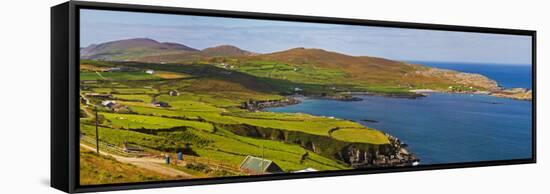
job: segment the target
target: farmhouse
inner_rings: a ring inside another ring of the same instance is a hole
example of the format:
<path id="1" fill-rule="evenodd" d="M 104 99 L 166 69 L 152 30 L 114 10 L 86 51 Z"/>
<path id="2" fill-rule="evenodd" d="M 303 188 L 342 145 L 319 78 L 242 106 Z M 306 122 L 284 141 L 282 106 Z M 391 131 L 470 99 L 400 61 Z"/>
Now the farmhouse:
<path id="1" fill-rule="evenodd" d="M 225 69 L 227 69 L 229 65 L 226 63 L 221 63 L 221 66 Z"/>
<path id="2" fill-rule="evenodd" d="M 104 101 L 102 101 L 101 104 L 106 107 L 110 109 L 115 112 L 126 111 L 130 111 L 129 107 L 121 104 L 119 104 L 114 101 L 108 100 Z"/>
<path id="3" fill-rule="evenodd" d="M 93 93 L 86 93 L 83 95 L 87 97 L 100 98 L 105 99 L 109 99 L 113 98 L 113 95 L 109 94 Z"/>
<path id="4" fill-rule="evenodd" d="M 145 71 L 145 73 L 149 74 L 153 74 L 156 72 L 154 70 L 150 69 L 149 69 Z"/>
<path id="5" fill-rule="evenodd" d="M 134 69 L 129 67 L 125 67 L 124 66 L 120 67 L 112 67 L 104 70 L 104 72 L 126 72 L 131 71 L 136 69 Z"/>
<path id="6" fill-rule="evenodd" d="M 277 164 L 270 160 L 252 156 L 248 155 L 243 161 L 240 166 L 240 169 L 245 172 L 251 174 L 269 174 L 282 173 L 283 171 Z"/>
<path id="7" fill-rule="evenodd" d="M 171 106 L 167 103 L 165 102 L 161 102 L 159 101 L 157 102 L 153 102 L 152 105 L 156 107 L 169 107 Z"/>
<path id="8" fill-rule="evenodd" d="M 319 170 L 312 168 L 307 168 L 305 169 L 294 171 L 292 171 L 292 173 L 296 173 L 311 172 L 315 172 Z"/>
<path id="9" fill-rule="evenodd" d="M 176 90 L 171 90 L 168 92 L 169 96 L 179 96 L 179 92 Z"/>
<path id="10" fill-rule="evenodd" d="M 102 101 L 101 104 L 106 107 L 111 108 L 116 105 L 116 102 L 114 101 L 108 100 L 104 100 L 106 101 Z"/>

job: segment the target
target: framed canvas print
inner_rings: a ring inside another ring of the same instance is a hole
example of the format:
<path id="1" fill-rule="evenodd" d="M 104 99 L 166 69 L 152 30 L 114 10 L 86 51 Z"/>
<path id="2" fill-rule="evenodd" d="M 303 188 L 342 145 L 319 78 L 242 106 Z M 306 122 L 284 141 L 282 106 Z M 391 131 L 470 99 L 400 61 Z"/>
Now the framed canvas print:
<path id="1" fill-rule="evenodd" d="M 536 31 L 396 22 L 243 12 L 72 1 L 52 7 L 52 103 L 51 141 L 52 145 L 52 186 L 66 192 L 82 192 L 317 177 L 532 163 L 536 162 L 535 81 L 536 51 Z"/>

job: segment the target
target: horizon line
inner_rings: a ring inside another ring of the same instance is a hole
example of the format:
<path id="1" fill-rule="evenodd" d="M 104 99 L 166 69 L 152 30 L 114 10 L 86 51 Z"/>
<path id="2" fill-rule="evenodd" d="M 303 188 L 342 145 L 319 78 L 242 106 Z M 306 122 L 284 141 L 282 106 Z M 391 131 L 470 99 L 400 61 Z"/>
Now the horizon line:
<path id="1" fill-rule="evenodd" d="M 369 55 L 353 55 L 349 54 L 339 51 L 329 50 L 324 48 L 310 47 L 301 46 L 293 47 L 282 50 L 274 51 L 266 53 L 259 52 L 245 49 L 237 45 L 229 44 L 221 44 L 210 46 L 204 48 L 200 48 L 188 45 L 180 42 L 170 41 L 160 41 L 156 39 L 148 37 L 137 37 L 133 38 L 129 38 L 113 40 L 103 42 L 99 43 L 92 43 L 84 47 L 83 48 L 81 44 L 79 49 L 86 48 L 93 45 L 97 45 L 111 42 L 127 40 L 138 39 L 147 39 L 155 41 L 159 43 L 173 43 L 182 45 L 201 51 L 208 48 L 212 48 L 220 46 L 233 46 L 239 49 L 257 54 L 269 54 L 286 51 L 299 48 L 310 49 L 320 49 L 329 52 L 333 52 L 354 57 L 373 57 L 409 63 L 427 62 L 438 63 L 448 63 L 471 64 L 475 64 L 479 65 L 482 64 L 489 65 L 512 66 L 532 66 L 532 63 L 516 63 L 494 62 L 467 61 L 448 61 L 434 60 L 400 59 L 384 57 Z"/>

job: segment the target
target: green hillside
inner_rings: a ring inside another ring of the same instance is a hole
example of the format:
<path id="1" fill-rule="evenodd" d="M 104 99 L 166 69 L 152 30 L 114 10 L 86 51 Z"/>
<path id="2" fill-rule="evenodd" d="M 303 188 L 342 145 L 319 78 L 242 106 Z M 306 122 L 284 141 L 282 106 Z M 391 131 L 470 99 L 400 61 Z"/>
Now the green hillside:
<path id="1" fill-rule="evenodd" d="M 200 176 L 232 176 L 244 172 L 235 172 L 242 161 L 250 155 L 272 160 L 286 172 L 309 168 L 320 170 L 333 170 L 390 165 L 406 165 L 416 159 L 402 148 L 396 139 L 376 129 L 368 128 L 354 121 L 297 113 L 275 113 L 247 105 L 266 103 L 270 106 L 281 106 L 297 103 L 290 95 L 345 100 L 351 96 L 351 92 L 364 92 L 380 95 L 414 97 L 413 89 L 430 89 L 442 91 L 485 91 L 498 87 L 495 82 L 479 75 L 438 69 L 379 58 L 351 56 L 319 49 L 298 48 L 269 54 L 255 54 L 230 46 L 213 47 L 199 51 L 184 46 L 147 40 L 111 42 L 112 43 L 87 49 L 88 56 L 107 56 L 98 51 L 122 49 L 118 54 L 109 54 L 108 59 L 100 57 L 93 60 L 81 60 L 80 71 L 81 114 L 80 131 L 84 137 L 96 138 L 94 122 L 98 122 L 100 142 L 117 147 L 122 147 L 126 144 L 139 146 L 151 154 L 174 153 L 185 148 L 187 154 L 199 159 L 198 165 L 223 164 L 233 172 L 222 175 L 207 173 Z M 165 47 L 166 52 L 147 52 L 140 54 L 135 48 L 157 49 Z M 393 158 L 394 163 L 387 163 Z M 97 109 L 98 118 L 94 113 Z"/>

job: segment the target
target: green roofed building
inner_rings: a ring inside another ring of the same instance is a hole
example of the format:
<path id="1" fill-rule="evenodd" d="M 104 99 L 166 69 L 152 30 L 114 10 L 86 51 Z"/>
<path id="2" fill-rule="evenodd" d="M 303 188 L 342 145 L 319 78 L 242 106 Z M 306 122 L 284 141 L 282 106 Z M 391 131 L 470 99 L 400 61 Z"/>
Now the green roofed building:
<path id="1" fill-rule="evenodd" d="M 252 156 L 247 156 L 243 161 L 240 166 L 240 169 L 245 172 L 251 174 L 267 174 L 282 173 L 283 171 L 277 164 L 270 160 Z"/>

